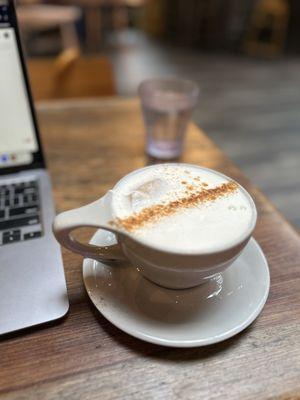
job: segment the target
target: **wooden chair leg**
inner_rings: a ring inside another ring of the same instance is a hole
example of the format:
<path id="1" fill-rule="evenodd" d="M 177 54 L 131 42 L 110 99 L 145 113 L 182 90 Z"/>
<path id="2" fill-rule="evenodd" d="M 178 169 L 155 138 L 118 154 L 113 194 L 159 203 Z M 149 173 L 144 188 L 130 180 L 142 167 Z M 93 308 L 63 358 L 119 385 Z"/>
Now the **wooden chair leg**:
<path id="1" fill-rule="evenodd" d="M 63 49 L 65 50 L 69 48 L 75 48 L 79 49 L 80 48 L 79 41 L 76 29 L 75 24 L 71 23 L 67 24 L 63 24 L 60 26 L 60 30 L 62 42 Z"/>
<path id="2" fill-rule="evenodd" d="M 87 49 L 91 52 L 98 52 L 101 44 L 101 11 L 100 7 L 89 6 L 85 8 L 85 18 L 86 40 L 86 45 Z"/>

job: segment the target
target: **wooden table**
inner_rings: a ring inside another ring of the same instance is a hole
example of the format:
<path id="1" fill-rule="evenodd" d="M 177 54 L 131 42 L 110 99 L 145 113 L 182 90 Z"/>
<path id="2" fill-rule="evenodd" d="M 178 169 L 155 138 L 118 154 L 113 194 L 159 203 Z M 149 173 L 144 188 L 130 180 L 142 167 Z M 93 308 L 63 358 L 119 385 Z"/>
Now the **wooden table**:
<path id="1" fill-rule="evenodd" d="M 295 230 L 263 195 L 245 178 L 240 170 L 195 126 L 191 125 L 188 134 L 187 145 L 183 161 L 214 168 L 233 177 L 246 187 L 254 197 L 260 214 L 255 235 L 268 258 L 271 274 L 271 289 L 268 301 L 261 315 L 249 328 L 235 337 L 217 345 L 193 349 L 171 349 L 145 343 L 129 336 L 116 328 L 103 318 L 89 301 L 82 282 L 82 258 L 63 249 L 63 254 L 70 301 L 69 315 L 59 323 L 13 335 L 0 342 L 0 392 L 3 399 L 184 399 L 300 399 L 300 269 L 300 239 Z M 62 211 L 87 203 L 101 196 L 120 178 L 131 170 L 144 166 L 147 161 L 143 152 L 143 128 L 137 100 L 104 100 L 47 104 L 38 107 L 43 140 L 54 188 L 54 194 L 57 210 Z"/>

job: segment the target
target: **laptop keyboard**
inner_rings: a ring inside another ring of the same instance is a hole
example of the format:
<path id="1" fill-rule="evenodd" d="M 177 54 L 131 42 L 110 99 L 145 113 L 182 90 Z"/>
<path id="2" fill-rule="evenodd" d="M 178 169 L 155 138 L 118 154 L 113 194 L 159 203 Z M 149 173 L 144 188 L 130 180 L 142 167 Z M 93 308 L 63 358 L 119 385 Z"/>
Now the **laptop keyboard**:
<path id="1" fill-rule="evenodd" d="M 0 245 L 3 245 L 32 239 L 42 236 L 42 231 L 40 207 L 39 188 L 37 180 L 26 180 L 28 181 L 15 182 L 3 185 L 0 184 Z"/>

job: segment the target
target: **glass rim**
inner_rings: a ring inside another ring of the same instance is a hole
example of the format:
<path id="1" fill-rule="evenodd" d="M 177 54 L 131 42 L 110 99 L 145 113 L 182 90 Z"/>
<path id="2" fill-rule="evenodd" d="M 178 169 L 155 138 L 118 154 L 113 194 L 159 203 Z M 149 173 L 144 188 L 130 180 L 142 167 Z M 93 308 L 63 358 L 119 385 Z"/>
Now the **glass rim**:
<path id="1" fill-rule="evenodd" d="M 178 84 L 182 84 L 187 86 L 186 91 L 182 91 L 181 95 L 186 95 L 196 97 L 200 94 L 200 89 L 198 85 L 195 81 L 183 78 L 170 77 L 152 78 L 143 80 L 138 86 L 138 93 L 141 97 L 143 95 L 145 90 L 150 94 L 154 96 L 157 95 L 164 95 L 164 89 L 151 86 L 153 84 L 157 84 L 161 83 L 164 84 L 173 83 Z"/>

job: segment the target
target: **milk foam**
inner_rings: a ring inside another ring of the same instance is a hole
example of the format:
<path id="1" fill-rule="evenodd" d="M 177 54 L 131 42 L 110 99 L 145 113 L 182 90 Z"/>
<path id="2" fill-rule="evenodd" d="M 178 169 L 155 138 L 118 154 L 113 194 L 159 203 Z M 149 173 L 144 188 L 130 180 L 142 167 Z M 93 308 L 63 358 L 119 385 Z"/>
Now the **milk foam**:
<path id="1" fill-rule="evenodd" d="M 238 241 L 248 230 L 252 224 L 255 210 L 245 192 L 238 187 L 235 191 L 212 201 L 200 202 L 195 205 L 185 207 L 169 215 L 148 223 L 130 232 L 135 237 L 150 245 L 171 251 L 180 252 L 209 252 L 224 248 Z M 213 172 L 199 167 L 182 164 L 164 164 L 153 166 L 137 171 L 122 179 L 113 189 L 112 208 L 114 218 L 124 219 L 137 214 L 147 207 L 157 204 L 165 204 L 184 197 L 195 188 L 203 190 L 214 188 L 230 181 L 224 177 Z"/>

